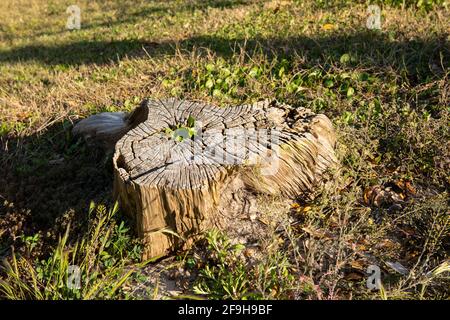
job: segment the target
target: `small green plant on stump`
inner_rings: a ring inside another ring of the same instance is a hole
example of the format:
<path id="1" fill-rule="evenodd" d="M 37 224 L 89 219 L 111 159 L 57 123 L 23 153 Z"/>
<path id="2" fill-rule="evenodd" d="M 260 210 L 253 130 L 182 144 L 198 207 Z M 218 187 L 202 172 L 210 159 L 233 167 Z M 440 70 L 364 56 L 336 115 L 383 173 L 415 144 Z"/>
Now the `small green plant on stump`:
<path id="1" fill-rule="evenodd" d="M 185 125 L 183 124 L 177 124 L 176 126 L 172 126 L 165 129 L 165 133 L 169 138 L 173 139 L 178 142 L 182 142 L 183 140 L 188 138 L 193 139 L 197 133 L 195 126 L 195 119 L 191 116 L 189 116 L 187 120 Z"/>

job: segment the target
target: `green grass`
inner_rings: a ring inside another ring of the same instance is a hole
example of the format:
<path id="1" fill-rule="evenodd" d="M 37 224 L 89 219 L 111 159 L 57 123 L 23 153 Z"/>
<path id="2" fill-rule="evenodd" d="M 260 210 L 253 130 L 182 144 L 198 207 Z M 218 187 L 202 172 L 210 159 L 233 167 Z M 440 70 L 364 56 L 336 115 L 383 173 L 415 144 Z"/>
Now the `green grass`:
<path id="1" fill-rule="evenodd" d="M 210 233 L 178 264 L 196 277 L 185 293 L 210 298 L 413 299 L 444 299 L 450 297 L 447 267 L 449 245 L 448 196 L 449 182 L 450 42 L 448 1 L 439 0 L 373 1 L 381 6 L 382 30 L 367 30 L 366 25 L 368 1 L 258 1 L 242 0 L 196 1 L 78 1 L 81 11 L 81 30 L 65 30 L 67 1 L 7 1 L 0 2 L 0 257 L 6 257 L 9 264 L 0 274 L 2 298 L 132 298 L 122 290 L 121 278 L 130 270 L 142 268 L 133 258 L 132 234 L 115 214 L 102 228 L 121 250 L 95 248 L 94 262 L 102 270 L 79 292 L 69 292 L 63 285 L 69 258 L 83 264 L 90 246 L 79 246 L 89 238 L 91 221 L 86 217 L 91 200 L 111 206 L 112 172 L 110 156 L 92 150 L 71 135 L 72 123 L 80 117 L 104 111 L 130 111 L 145 97 L 159 98 L 172 96 L 205 101 L 219 105 L 248 103 L 268 98 L 324 113 L 332 119 L 338 134 L 338 156 L 343 167 L 312 201 L 300 199 L 281 215 L 297 222 L 281 221 L 282 230 L 265 235 L 265 246 L 271 248 L 267 257 L 250 261 L 243 257 L 249 248 L 238 250 L 227 235 Z M 384 292 L 367 291 L 365 269 L 372 264 L 380 265 L 383 272 Z M 388 265 L 398 261 L 411 272 L 402 276 Z M 93 294 L 101 279 L 109 279 L 99 292 Z M 389 196 L 375 198 L 379 192 L 382 187 Z M 90 272 L 92 266 L 83 265 L 83 272 Z M 401 198 L 401 203 L 388 197 Z"/>
<path id="2" fill-rule="evenodd" d="M 69 245 L 70 225 L 46 260 L 31 260 L 25 256 L 16 255 L 13 251 L 10 261 L 6 261 L 3 268 L 4 278 L 0 282 L 0 296 L 9 299 L 35 299 L 39 300 L 60 299 L 108 299 L 124 297 L 122 287 L 138 270 L 125 267 L 140 258 L 140 248 L 138 244 L 132 246 L 132 242 L 123 223 L 115 224 L 114 216 L 118 210 L 117 206 L 108 211 L 104 206 L 96 206 L 92 204 L 89 212 L 90 220 L 88 224 L 88 229 L 80 239 Z M 32 237 L 26 237 L 25 241 L 29 255 L 39 239 L 39 234 Z M 79 267 L 79 283 L 74 277 L 70 271 L 73 266 Z"/>
<path id="3" fill-rule="evenodd" d="M 245 256 L 241 254 L 246 245 L 238 244 L 232 245 L 227 236 L 216 230 L 212 230 L 205 234 L 205 239 L 207 243 L 206 255 L 201 259 L 204 264 L 200 268 L 198 277 L 193 287 L 194 293 L 214 299 L 237 299 L 246 300 L 284 298 L 289 298 L 288 294 L 292 291 L 291 287 L 295 284 L 295 278 L 291 268 L 292 267 L 287 257 L 280 252 L 272 252 L 258 264 L 253 266 L 246 263 Z"/>

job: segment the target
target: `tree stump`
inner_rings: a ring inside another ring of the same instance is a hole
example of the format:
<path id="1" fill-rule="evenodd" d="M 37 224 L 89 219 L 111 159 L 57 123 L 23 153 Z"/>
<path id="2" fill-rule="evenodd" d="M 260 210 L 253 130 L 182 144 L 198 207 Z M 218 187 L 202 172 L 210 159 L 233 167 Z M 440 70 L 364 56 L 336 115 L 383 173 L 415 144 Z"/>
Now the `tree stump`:
<path id="1" fill-rule="evenodd" d="M 294 198 L 307 195 L 321 180 L 321 175 L 335 160 L 334 148 L 335 134 L 330 120 L 325 115 L 318 115 L 305 108 L 295 108 L 275 102 L 266 101 L 255 104 L 221 108 L 202 103 L 171 99 L 162 101 L 145 100 L 131 116 L 122 117 L 124 130 L 115 129 L 115 134 L 126 132 L 116 143 L 113 159 L 114 173 L 114 193 L 124 211 L 135 219 L 138 235 L 145 241 L 144 259 L 165 255 L 176 249 L 189 246 L 193 239 L 207 229 L 221 224 L 219 212 L 225 212 L 239 205 L 245 207 L 245 199 L 233 199 L 233 193 L 237 190 L 245 190 L 249 194 L 266 194 Z"/>

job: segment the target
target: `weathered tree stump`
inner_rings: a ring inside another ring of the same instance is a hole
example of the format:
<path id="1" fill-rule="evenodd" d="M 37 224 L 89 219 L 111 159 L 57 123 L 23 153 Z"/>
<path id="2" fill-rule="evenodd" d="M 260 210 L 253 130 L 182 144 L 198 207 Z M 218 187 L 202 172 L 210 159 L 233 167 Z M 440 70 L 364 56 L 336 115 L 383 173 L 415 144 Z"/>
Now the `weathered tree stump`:
<path id="1" fill-rule="evenodd" d="M 124 211 L 135 219 L 138 234 L 145 242 L 144 259 L 164 255 L 183 246 L 188 246 L 194 237 L 209 228 L 221 224 L 220 214 L 235 207 L 237 201 L 245 208 L 245 199 L 234 199 L 233 195 L 236 190 L 245 190 L 249 194 L 266 194 L 294 198 L 308 194 L 321 180 L 321 175 L 335 160 L 334 150 L 335 136 L 332 124 L 326 116 L 314 114 L 310 110 L 267 101 L 249 105 L 221 108 L 201 103 L 171 99 L 162 101 L 145 100 L 131 116 L 122 116 L 123 130 L 115 129 L 114 139 L 123 134 L 116 144 L 113 160 L 114 170 L 114 193 Z M 84 134 L 89 130 L 77 129 Z"/>

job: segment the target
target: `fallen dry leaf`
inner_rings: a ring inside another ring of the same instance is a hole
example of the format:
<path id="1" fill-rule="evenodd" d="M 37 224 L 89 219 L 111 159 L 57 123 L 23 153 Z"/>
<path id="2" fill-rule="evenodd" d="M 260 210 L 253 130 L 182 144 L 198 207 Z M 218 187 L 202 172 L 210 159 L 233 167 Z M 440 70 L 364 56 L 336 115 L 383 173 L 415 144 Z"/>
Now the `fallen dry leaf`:
<path id="1" fill-rule="evenodd" d="M 364 245 L 361 245 L 357 246 L 357 248 L 358 251 L 363 251 L 367 250 L 367 247 Z"/>
<path id="2" fill-rule="evenodd" d="M 363 279 L 364 277 L 361 273 L 353 272 L 352 272 L 348 274 L 344 277 L 345 280 L 352 281 L 359 281 Z"/>
<path id="3" fill-rule="evenodd" d="M 385 249 L 391 249 L 395 248 L 398 244 L 395 242 L 389 239 L 384 239 L 375 247 Z"/>
<path id="4" fill-rule="evenodd" d="M 410 251 L 406 253 L 405 259 L 409 261 L 411 260 L 415 260 L 420 254 L 420 252 L 415 250 L 416 251 Z"/>
<path id="5" fill-rule="evenodd" d="M 400 179 L 393 182 L 394 185 L 401 190 L 412 195 L 414 195 L 416 194 L 416 190 L 413 186 L 411 182 L 412 181 L 401 179 Z"/>
<path id="6" fill-rule="evenodd" d="M 356 261 L 352 261 L 351 264 L 350 264 L 353 269 L 362 270 L 364 270 L 364 262 L 360 260 L 354 260 Z"/>
<path id="7" fill-rule="evenodd" d="M 369 206 L 382 207 L 389 207 L 393 205 L 399 205 L 401 210 L 400 204 L 404 202 L 405 196 L 402 192 L 397 193 L 390 187 L 377 185 L 368 187 L 364 190 L 363 195 L 363 200 L 365 204 Z"/>
<path id="8" fill-rule="evenodd" d="M 314 230 L 310 228 L 306 227 L 303 227 L 300 229 L 312 236 L 316 238 L 320 238 L 331 239 L 334 237 L 331 234 L 317 230 Z"/>
<path id="9" fill-rule="evenodd" d="M 327 23 L 329 24 L 324 24 L 322 27 L 322 29 L 327 31 L 335 29 L 335 26 L 332 24 Z"/>
<path id="10" fill-rule="evenodd" d="M 305 213 L 311 210 L 313 208 L 309 206 L 304 206 L 306 207 L 303 207 L 301 211 Z"/>
<path id="11" fill-rule="evenodd" d="M 31 117 L 31 113 L 30 112 L 22 111 L 20 113 L 19 111 L 16 115 L 18 121 L 24 121 Z"/>
<path id="12" fill-rule="evenodd" d="M 298 203 L 294 202 L 295 203 L 291 204 L 291 208 L 293 209 L 297 209 L 301 207 L 300 206 Z"/>

